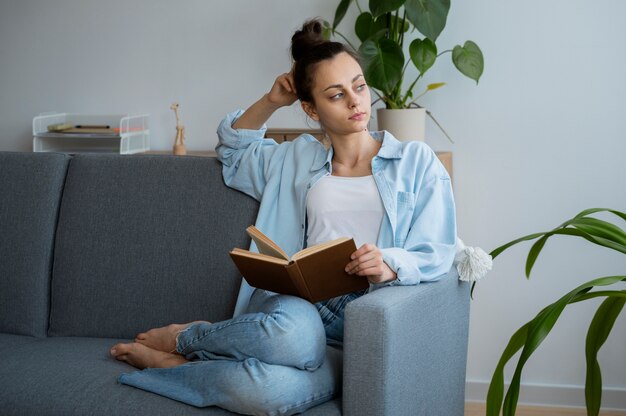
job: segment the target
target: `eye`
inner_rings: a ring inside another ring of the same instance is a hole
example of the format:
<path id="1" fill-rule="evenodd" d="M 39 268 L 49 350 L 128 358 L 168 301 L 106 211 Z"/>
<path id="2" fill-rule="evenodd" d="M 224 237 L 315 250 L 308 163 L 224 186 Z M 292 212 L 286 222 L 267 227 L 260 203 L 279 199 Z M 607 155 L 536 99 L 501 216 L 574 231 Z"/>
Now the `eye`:
<path id="1" fill-rule="evenodd" d="M 343 98 L 344 94 L 343 93 L 339 93 L 330 97 L 331 100 L 338 100 L 342 98 Z"/>
<path id="2" fill-rule="evenodd" d="M 367 88 L 367 84 L 363 83 L 365 84 L 361 84 L 356 87 L 356 91 L 359 92 L 360 92 L 366 89 Z"/>

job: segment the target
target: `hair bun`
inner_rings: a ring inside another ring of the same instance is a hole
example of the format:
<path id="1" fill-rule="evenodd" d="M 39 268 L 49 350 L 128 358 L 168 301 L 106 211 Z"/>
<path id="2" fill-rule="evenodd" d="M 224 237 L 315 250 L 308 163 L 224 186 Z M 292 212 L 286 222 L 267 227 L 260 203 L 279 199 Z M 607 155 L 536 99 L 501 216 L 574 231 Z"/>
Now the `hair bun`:
<path id="1" fill-rule="evenodd" d="M 323 35 L 323 26 L 321 20 L 317 19 L 314 19 L 309 21 L 305 22 L 301 30 L 296 31 L 291 40 L 291 52 L 294 62 L 299 60 L 314 47 L 326 42 Z"/>

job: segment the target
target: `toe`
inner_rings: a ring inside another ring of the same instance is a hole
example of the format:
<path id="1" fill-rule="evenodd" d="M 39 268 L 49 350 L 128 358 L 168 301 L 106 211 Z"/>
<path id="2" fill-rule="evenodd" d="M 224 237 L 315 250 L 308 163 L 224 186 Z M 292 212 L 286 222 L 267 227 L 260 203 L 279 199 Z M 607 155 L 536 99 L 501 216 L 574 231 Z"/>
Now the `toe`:
<path id="1" fill-rule="evenodd" d="M 111 355 L 117 358 L 121 356 L 121 355 L 125 355 L 128 354 L 129 348 L 129 344 L 125 344 L 121 343 L 113 346 L 110 351 Z"/>

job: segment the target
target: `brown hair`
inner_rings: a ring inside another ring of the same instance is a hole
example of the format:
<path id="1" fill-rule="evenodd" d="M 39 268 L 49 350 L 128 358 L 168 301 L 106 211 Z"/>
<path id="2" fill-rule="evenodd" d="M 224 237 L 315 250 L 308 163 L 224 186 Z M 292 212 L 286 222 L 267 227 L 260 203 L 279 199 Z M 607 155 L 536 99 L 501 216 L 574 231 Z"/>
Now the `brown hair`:
<path id="1" fill-rule="evenodd" d="M 314 102 L 311 91 L 313 84 L 313 75 L 317 64 L 325 60 L 328 60 L 343 52 L 347 53 L 359 63 L 359 58 L 357 54 L 342 43 L 331 41 L 324 39 L 322 30 L 323 28 L 322 23 L 318 18 L 305 22 L 301 30 L 296 31 L 291 40 L 291 54 L 294 61 L 293 71 L 293 75 L 296 92 L 298 99 L 302 102 Z"/>

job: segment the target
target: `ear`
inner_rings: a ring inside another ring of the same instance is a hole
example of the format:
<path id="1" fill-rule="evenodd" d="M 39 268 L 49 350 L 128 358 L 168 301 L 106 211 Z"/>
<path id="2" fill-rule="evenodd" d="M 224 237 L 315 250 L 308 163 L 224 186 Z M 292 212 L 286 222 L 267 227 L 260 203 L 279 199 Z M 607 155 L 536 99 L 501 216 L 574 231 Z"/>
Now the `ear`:
<path id="1" fill-rule="evenodd" d="M 319 121 L 319 116 L 316 111 L 314 106 L 311 103 L 307 102 L 301 102 L 301 106 L 303 110 L 309 117 L 315 121 Z"/>

